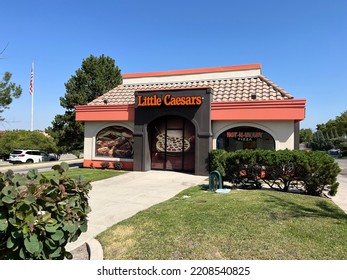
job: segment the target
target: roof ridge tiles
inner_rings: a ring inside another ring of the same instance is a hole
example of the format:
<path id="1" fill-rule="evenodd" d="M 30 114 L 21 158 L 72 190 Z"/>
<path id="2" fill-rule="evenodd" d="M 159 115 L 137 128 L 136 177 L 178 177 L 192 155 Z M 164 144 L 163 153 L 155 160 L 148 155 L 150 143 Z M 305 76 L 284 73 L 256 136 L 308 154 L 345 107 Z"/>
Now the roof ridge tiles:
<path id="1" fill-rule="evenodd" d="M 272 87 L 288 98 L 291 99 L 294 97 L 283 89 L 276 84 L 264 76 L 263 75 L 259 75 L 259 78 L 269 85 L 270 86 Z"/>
<path id="2" fill-rule="evenodd" d="M 250 99 L 251 101 L 251 95 L 255 93 L 260 100 L 285 99 L 294 99 L 291 95 L 263 75 L 256 75 L 258 76 L 242 77 L 234 77 L 219 79 L 212 79 L 188 81 L 174 81 L 134 84 L 122 84 L 110 90 L 101 96 L 88 103 L 88 105 L 95 105 L 104 104 L 104 99 L 108 100 L 108 104 L 119 104 L 134 103 L 134 95 L 136 91 L 144 91 L 189 89 L 210 87 L 216 101 L 222 97 L 223 101 L 234 101 Z"/>

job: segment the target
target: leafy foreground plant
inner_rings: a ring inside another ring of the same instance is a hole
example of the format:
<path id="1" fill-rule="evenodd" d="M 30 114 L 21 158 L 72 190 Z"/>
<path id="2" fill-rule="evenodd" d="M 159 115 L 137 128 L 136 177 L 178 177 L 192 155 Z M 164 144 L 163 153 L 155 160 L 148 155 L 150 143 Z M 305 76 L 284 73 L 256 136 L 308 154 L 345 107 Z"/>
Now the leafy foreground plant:
<path id="1" fill-rule="evenodd" d="M 64 163 L 51 167 L 58 172 L 57 175 L 49 179 L 43 175 L 40 175 L 37 170 L 31 170 L 26 175 L 20 174 L 15 174 L 10 170 L 5 173 L 0 173 L 0 259 L 64 259 L 64 257 L 71 259 L 72 255 L 64 249 L 68 242 L 76 241 L 81 233 L 87 231 L 87 216 L 90 211 L 88 200 L 88 194 L 91 189 L 91 182 L 85 182 L 81 177 L 76 180 L 66 177 L 63 173 L 68 170 L 68 164 Z"/>

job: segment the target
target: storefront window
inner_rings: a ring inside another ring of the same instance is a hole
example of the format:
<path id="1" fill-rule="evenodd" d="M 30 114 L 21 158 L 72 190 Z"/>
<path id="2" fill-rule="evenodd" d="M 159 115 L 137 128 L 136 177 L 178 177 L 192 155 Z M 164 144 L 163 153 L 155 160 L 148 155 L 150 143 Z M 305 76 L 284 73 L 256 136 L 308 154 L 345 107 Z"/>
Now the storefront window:
<path id="1" fill-rule="evenodd" d="M 128 129 L 124 127 L 120 126 L 111 126 L 101 130 L 96 137 L 96 148 L 95 152 L 96 156 L 108 157 L 117 158 L 133 158 L 133 133 Z"/>
<path id="2" fill-rule="evenodd" d="M 268 133 L 260 129 L 253 127 L 243 126 L 241 127 L 236 127 L 228 130 L 220 134 L 217 140 L 217 149 L 224 149 L 228 151 L 234 151 L 242 149 L 254 149 L 275 150 L 275 142 L 272 136 Z"/>

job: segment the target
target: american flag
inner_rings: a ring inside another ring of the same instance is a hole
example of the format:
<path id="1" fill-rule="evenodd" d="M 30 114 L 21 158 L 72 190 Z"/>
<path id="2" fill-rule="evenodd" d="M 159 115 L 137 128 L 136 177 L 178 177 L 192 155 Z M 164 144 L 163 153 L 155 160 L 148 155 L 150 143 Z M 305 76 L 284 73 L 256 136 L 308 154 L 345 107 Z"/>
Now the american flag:
<path id="1" fill-rule="evenodd" d="M 31 97 L 34 93 L 34 63 L 32 63 L 30 78 L 30 87 L 29 89 Z"/>

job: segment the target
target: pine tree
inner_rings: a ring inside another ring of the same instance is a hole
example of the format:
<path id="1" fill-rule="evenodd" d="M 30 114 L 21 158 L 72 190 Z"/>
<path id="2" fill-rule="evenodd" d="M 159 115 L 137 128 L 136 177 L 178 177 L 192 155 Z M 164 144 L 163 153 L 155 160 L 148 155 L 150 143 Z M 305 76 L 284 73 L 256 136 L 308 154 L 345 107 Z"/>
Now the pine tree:
<path id="1" fill-rule="evenodd" d="M 22 88 L 14 83 L 10 82 L 12 75 L 10 72 L 5 72 L 3 76 L 2 81 L 0 81 L 0 113 L 3 113 L 5 109 L 8 109 L 13 100 L 13 98 L 18 98 L 21 96 L 22 92 Z M 0 121 L 2 121 L 5 119 L 0 116 Z"/>
<path id="2" fill-rule="evenodd" d="M 115 60 L 109 57 L 102 55 L 99 58 L 92 55 L 82 61 L 82 65 L 68 81 L 65 85 L 66 91 L 65 96 L 60 98 L 61 106 L 66 109 L 65 114 L 63 115 L 56 115 L 52 123 L 52 127 L 47 128 L 47 131 L 56 141 L 60 153 L 74 153 L 78 155 L 83 150 L 84 130 L 84 124 L 75 120 L 75 111 L 74 107 L 78 105 L 85 105 L 118 85 L 122 83 L 121 71 L 115 64 Z"/>

